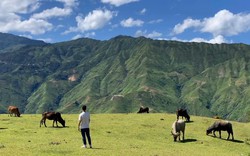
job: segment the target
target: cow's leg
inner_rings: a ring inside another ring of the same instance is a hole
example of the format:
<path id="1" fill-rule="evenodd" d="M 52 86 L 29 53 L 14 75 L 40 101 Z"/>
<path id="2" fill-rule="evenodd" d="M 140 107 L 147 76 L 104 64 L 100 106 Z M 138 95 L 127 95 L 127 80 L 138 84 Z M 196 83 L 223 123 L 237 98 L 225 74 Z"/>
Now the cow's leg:
<path id="1" fill-rule="evenodd" d="M 213 135 L 216 137 L 215 131 L 213 131 Z"/>
<path id="2" fill-rule="evenodd" d="M 43 123 L 43 119 L 41 119 L 40 124 L 40 128 Z"/>
<path id="3" fill-rule="evenodd" d="M 228 134 L 227 140 L 229 140 L 230 134 L 229 130 L 228 132 L 227 130 Z"/>
<path id="4" fill-rule="evenodd" d="M 182 131 L 183 134 L 182 139 L 184 142 L 184 137 L 185 133 L 186 132 Z"/>
<path id="5" fill-rule="evenodd" d="M 44 120 L 44 126 L 47 127 L 46 124 L 46 117 Z"/>
<path id="6" fill-rule="evenodd" d="M 219 129 L 219 136 L 221 139 L 221 131 Z"/>
<path id="7" fill-rule="evenodd" d="M 179 120 L 179 115 L 177 115 L 177 120 Z"/>
<path id="8" fill-rule="evenodd" d="M 53 125 L 52 126 L 54 127 L 55 120 L 53 120 Z"/>
<path id="9" fill-rule="evenodd" d="M 233 132 L 227 131 L 228 132 L 228 136 L 227 140 L 229 140 L 230 136 L 231 133 L 232 139 L 233 141 L 234 139 Z"/>

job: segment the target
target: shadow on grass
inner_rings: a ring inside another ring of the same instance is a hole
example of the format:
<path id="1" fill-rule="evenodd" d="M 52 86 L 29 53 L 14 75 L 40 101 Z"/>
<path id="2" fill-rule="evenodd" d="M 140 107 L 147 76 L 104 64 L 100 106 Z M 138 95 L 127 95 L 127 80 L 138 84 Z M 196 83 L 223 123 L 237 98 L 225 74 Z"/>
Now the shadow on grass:
<path id="1" fill-rule="evenodd" d="M 9 128 L 0 128 L 0 130 L 4 130 Z"/>
<path id="2" fill-rule="evenodd" d="M 195 142 L 198 140 L 196 139 L 186 139 L 183 141 L 180 142 L 183 143 Z"/>
<path id="3" fill-rule="evenodd" d="M 91 148 L 86 148 L 88 149 L 92 150 L 90 149 L 96 150 L 100 150 L 104 148 L 93 147 Z"/>
<path id="4" fill-rule="evenodd" d="M 60 126 L 57 127 L 56 125 L 55 127 L 51 126 L 48 126 L 44 128 L 60 128 L 58 129 L 63 128 L 69 128 L 69 126 L 64 126 L 66 127 Z"/>
<path id="5" fill-rule="evenodd" d="M 244 143 L 244 141 L 238 140 L 228 140 L 236 143 Z"/>
<path id="6" fill-rule="evenodd" d="M 230 139 L 228 140 L 224 138 L 220 138 L 216 136 L 210 135 L 208 136 L 219 139 L 226 141 L 229 141 L 237 143 L 244 143 L 244 141 L 240 140 L 239 140 L 233 139 L 235 140 Z"/>
<path id="7" fill-rule="evenodd" d="M 185 121 L 185 123 L 193 123 L 195 121 Z"/>

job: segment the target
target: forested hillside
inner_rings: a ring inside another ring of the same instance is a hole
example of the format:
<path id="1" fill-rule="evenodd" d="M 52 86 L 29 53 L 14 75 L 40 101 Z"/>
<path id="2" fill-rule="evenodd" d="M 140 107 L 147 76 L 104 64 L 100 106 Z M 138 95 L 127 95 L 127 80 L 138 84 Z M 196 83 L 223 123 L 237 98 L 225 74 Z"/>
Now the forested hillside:
<path id="1" fill-rule="evenodd" d="M 194 115 L 209 116 L 218 116 L 227 119 L 243 121 L 250 121 L 250 102 L 248 98 L 250 94 L 249 78 L 250 70 L 250 46 L 242 44 L 218 44 L 196 43 L 188 43 L 173 41 L 153 40 L 142 37 L 136 38 L 125 36 L 118 36 L 106 41 L 102 41 L 85 38 L 60 43 L 48 44 L 31 40 L 30 44 L 25 43 L 20 46 L 18 41 L 19 37 L 15 36 L 12 40 L 8 40 L 10 46 L 5 46 L 0 54 L 0 113 L 6 113 L 7 105 L 15 105 L 20 107 L 22 113 L 42 113 L 43 111 L 56 110 L 65 113 L 78 113 L 80 108 L 83 103 L 88 105 L 91 112 L 96 113 L 121 113 L 136 112 L 140 105 L 148 106 L 152 112 L 173 112 L 180 107 L 187 108 L 190 114 Z M 3 34 L 0 34 L 0 39 L 4 41 Z"/>

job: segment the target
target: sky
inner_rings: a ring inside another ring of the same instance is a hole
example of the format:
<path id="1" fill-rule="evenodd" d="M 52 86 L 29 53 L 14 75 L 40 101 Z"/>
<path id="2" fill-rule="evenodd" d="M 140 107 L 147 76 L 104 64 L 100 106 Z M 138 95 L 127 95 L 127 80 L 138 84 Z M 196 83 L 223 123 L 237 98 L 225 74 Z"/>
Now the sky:
<path id="1" fill-rule="evenodd" d="M 0 0 L 0 32 L 12 34 L 38 40 L 42 40 L 49 43 L 54 43 L 72 40 L 85 37 L 100 40 L 108 40 L 119 35 L 125 35 L 135 37 L 143 36 L 149 38 L 160 40 L 174 40 L 186 42 L 205 42 L 214 44 L 217 43 L 241 43 L 250 44 L 250 0 Z"/>

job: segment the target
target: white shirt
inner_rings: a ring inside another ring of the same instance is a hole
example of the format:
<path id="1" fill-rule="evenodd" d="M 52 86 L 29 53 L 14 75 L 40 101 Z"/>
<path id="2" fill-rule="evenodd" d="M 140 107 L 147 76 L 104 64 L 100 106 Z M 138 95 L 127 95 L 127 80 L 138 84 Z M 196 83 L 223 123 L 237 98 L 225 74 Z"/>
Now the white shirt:
<path id="1" fill-rule="evenodd" d="M 89 128 L 90 117 L 90 113 L 88 112 L 82 112 L 79 116 L 79 121 L 81 121 L 80 127 L 81 129 L 88 128 Z"/>

